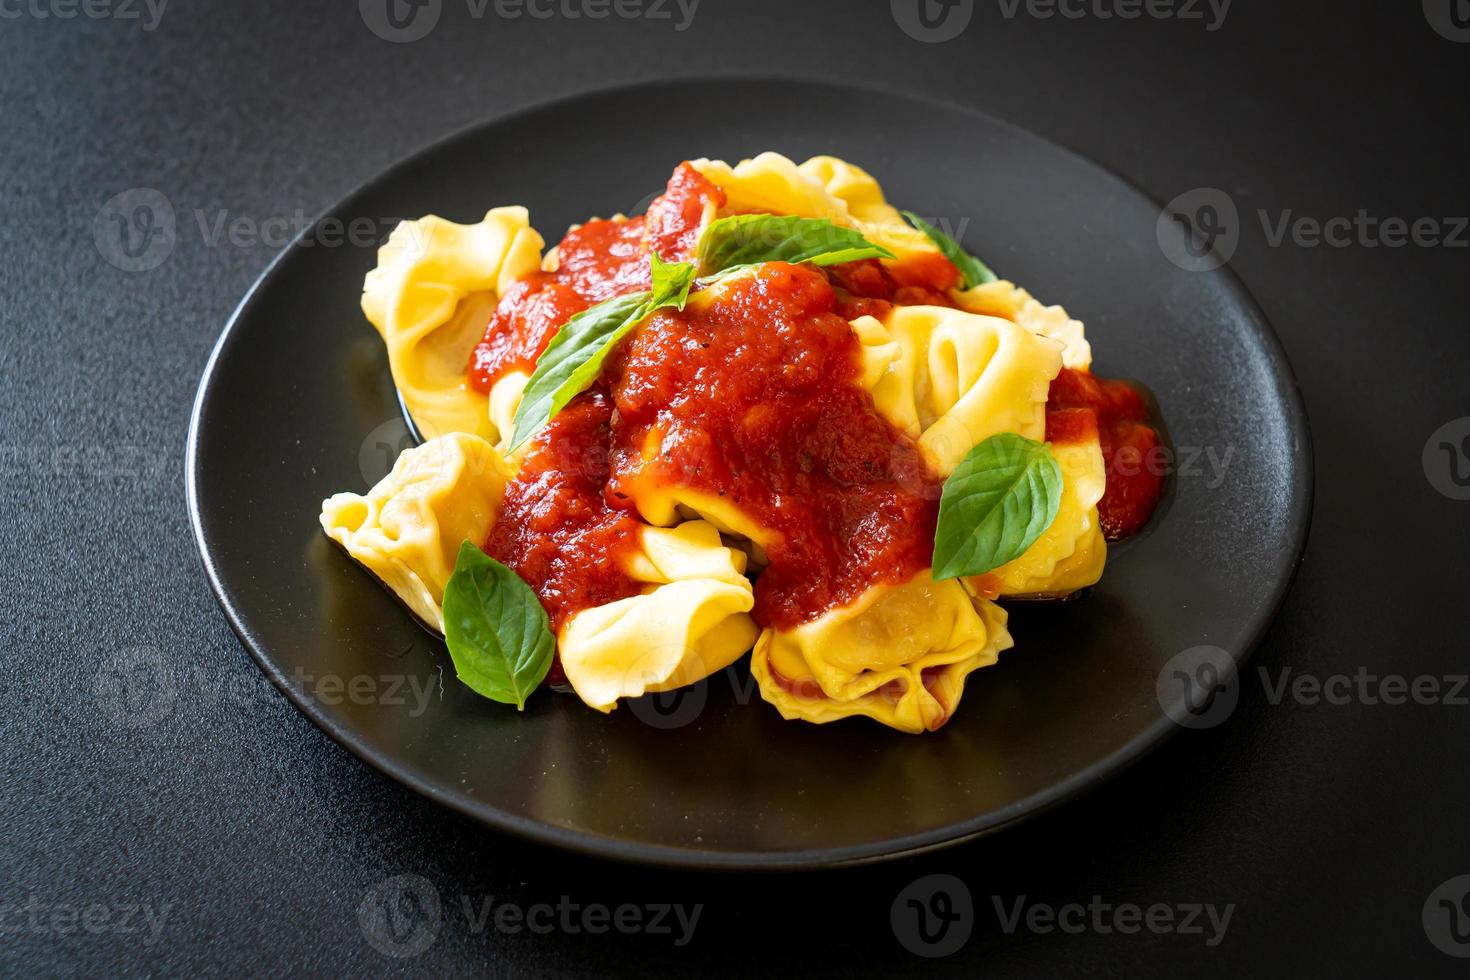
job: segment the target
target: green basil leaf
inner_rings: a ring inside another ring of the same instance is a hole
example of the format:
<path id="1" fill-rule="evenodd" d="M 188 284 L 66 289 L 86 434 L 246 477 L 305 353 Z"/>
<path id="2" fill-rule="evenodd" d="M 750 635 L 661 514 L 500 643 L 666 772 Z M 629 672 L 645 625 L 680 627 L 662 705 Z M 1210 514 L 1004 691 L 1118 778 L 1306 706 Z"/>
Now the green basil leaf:
<path id="1" fill-rule="evenodd" d="M 870 242 L 855 230 L 838 226 L 827 220 L 764 214 L 745 214 L 716 219 L 702 234 L 698 250 L 699 269 L 708 274 L 737 267 L 775 261 L 794 263 L 808 262 L 821 266 L 870 258 L 894 258 L 891 252 Z"/>
<path id="2" fill-rule="evenodd" d="M 938 228 L 909 211 L 903 211 L 902 214 L 918 229 L 934 242 L 944 256 L 955 265 L 961 274 L 965 289 L 997 280 L 996 274 L 979 259 L 967 251 L 955 240 Z"/>
<path id="3" fill-rule="evenodd" d="M 652 287 L 650 302 L 652 307 L 650 311 L 671 306 L 683 311 L 690 290 L 694 281 L 695 267 L 689 263 L 667 263 L 655 252 L 650 254 Z"/>
<path id="4" fill-rule="evenodd" d="M 546 613 L 532 589 L 509 568 L 488 556 L 468 540 L 461 545 L 454 570 L 446 585 L 443 602 L 446 642 L 459 679 L 477 693 L 496 701 L 515 705 L 522 711 L 528 695 L 542 682 L 552 663 L 555 642 Z"/>
<path id="5" fill-rule="evenodd" d="M 631 322 L 636 324 L 649 300 L 649 293 L 645 291 L 607 300 L 577 314 L 562 325 L 541 355 L 527 384 L 515 416 L 510 448 L 515 450 L 550 420 L 581 388 L 564 393 L 575 373 L 607 343 Z"/>
<path id="6" fill-rule="evenodd" d="M 1054 521 L 1060 507 L 1062 480 L 1060 467 L 1046 443 L 1039 443 L 1015 434 L 1005 433 L 990 437 L 971 449 L 945 482 L 941 494 L 932 565 L 935 580 L 982 574 L 1021 556 Z"/>
<path id="7" fill-rule="evenodd" d="M 528 381 L 514 419 L 510 448 L 513 452 L 597 379 L 606 358 L 616 345 L 655 310 L 667 307 L 683 309 L 694 280 L 694 265 L 687 263 L 664 263 L 657 254 L 650 255 L 653 289 L 609 299 L 577 314 L 560 327 L 537 362 L 535 370 Z"/>

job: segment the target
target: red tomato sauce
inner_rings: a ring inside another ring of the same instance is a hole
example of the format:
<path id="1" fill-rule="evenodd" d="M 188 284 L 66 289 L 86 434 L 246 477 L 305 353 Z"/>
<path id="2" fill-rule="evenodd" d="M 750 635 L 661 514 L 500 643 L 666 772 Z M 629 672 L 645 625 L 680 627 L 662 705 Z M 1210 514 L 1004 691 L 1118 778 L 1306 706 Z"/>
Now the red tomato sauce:
<path id="1" fill-rule="evenodd" d="M 949 289 L 960 285 L 960 274 L 957 268 L 940 254 L 911 257 L 900 265 L 886 266 L 875 258 L 831 267 L 825 271 L 836 292 L 836 312 L 850 321 L 866 314 L 882 320 L 895 305 L 922 305 L 955 306 L 948 294 Z"/>
<path id="2" fill-rule="evenodd" d="M 686 162 L 675 170 L 664 193 L 653 201 L 645 215 L 621 220 L 594 219 L 570 231 L 557 248 L 557 269 L 552 272 L 539 271 L 513 285 L 499 301 L 482 338 L 470 357 L 469 380 L 473 388 L 486 393 L 504 374 L 518 370 L 528 373 L 559 327 L 578 312 L 609 298 L 649 288 L 649 252 L 657 252 L 666 261 L 690 261 L 695 255 L 701 221 L 707 206 L 722 207 L 726 195 Z"/>
<path id="3" fill-rule="evenodd" d="M 718 302 L 655 314 L 610 359 L 605 371 L 616 406 L 613 493 L 632 497 L 636 486 L 660 485 L 690 488 L 723 498 L 770 535 L 766 550 L 770 563 L 756 581 L 754 617 L 762 625 L 788 629 L 853 600 L 874 583 L 906 579 L 930 565 L 941 480 L 926 467 L 916 443 L 881 416 L 859 381 L 859 344 L 846 318 L 835 312 L 836 294 L 821 270 L 772 262 L 724 288 Z M 654 440 L 659 454 L 646 462 L 639 449 Z"/>
<path id="4" fill-rule="evenodd" d="M 942 480 L 926 466 L 916 442 L 883 418 L 859 382 L 859 344 L 847 321 L 867 312 L 882 318 L 894 304 L 953 305 L 946 291 L 959 284 L 959 272 L 937 254 L 892 266 L 872 260 L 821 269 L 774 262 L 723 286 L 719 301 L 655 313 L 608 358 L 599 383 L 573 401 L 535 437 L 506 493 L 503 508 L 484 550 L 516 571 L 538 593 L 557 631 L 577 612 L 639 593 L 640 586 L 622 570 L 639 541 L 634 492 L 661 486 L 688 488 L 723 498 L 765 532 L 767 565 L 756 580 L 754 617 L 763 627 L 790 628 L 855 599 L 874 584 L 904 580 L 930 565 Z M 655 250 L 667 261 L 693 260 L 704 215 L 725 205 L 725 194 L 685 163 L 643 217 L 591 221 L 571 231 L 557 248 L 557 268 L 517 282 L 501 299 L 470 362 L 470 383 L 485 392 L 509 370 L 529 371 L 557 329 L 574 314 L 608 298 L 649 287 L 648 254 Z M 1101 521 L 1110 540 L 1136 532 L 1157 503 L 1160 479 L 1127 461 L 1158 444 L 1141 397 L 1127 386 L 1067 369 L 1052 383 L 1047 438 L 1073 442 L 1097 428 L 1108 469 Z"/>
<path id="5" fill-rule="evenodd" d="M 638 519 L 625 506 L 610 507 L 604 492 L 610 474 L 608 449 L 612 432 L 612 401 L 602 392 L 588 392 L 572 402 L 533 438 L 516 478 L 507 485 L 501 512 L 483 550 L 515 571 L 538 594 L 556 631 L 576 612 L 637 594 L 639 585 L 623 572 L 623 560 L 637 544 Z"/>
<path id="6" fill-rule="evenodd" d="M 1136 534 L 1146 524 L 1158 503 L 1162 488 L 1163 472 L 1158 463 L 1159 434 L 1149 422 L 1149 410 L 1140 392 L 1123 382 L 1097 378 L 1088 372 L 1064 368 L 1050 386 L 1047 408 L 1046 439 L 1055 442 L 1077 441 L 1079 427 L 1096 426 L 1106 471 L 1106 490 L 1098 505 L 1100 523 L 1107 540 L 1114 541 Z"/>

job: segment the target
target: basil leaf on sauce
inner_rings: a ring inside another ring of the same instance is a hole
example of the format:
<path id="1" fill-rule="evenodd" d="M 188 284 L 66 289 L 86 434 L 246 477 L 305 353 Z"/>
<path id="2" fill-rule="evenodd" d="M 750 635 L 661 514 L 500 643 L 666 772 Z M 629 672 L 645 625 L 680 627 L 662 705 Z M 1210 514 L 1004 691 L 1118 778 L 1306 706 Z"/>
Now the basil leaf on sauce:
<path id="1" fill-rule="evenodd" d="M 838 226 L 827 220 L 764 214 L 743 214 L 718 219 L 710 224 L 701 237 L 698 249 L 698 262 L 702 272 L 709 274 L 740 267 L 775 261 L 794 263 L 808 262 L 820 266 L 871 258 L 894 258 L 891 252 L 870 242 L 855 230 Z"/>
<path id="2" fill-rule="evenodd" d="M 683 311 L 694 279 L 695 267 L 689 263 L 666 263 L 655 251 L 650 254 L 652 288 L 650 300 L 651 306 L 650 311 L 671 306 Z"/>
<path id="3" fill-rule="evenodd" d="M 571 400 L 595 381 L 611 349 L 651 313 L 663 307 L 683 308 L 694 279 L 694 265 L 687 263 L 665 263 L 655 254 L 650 256 L 653 289 L 609 299 L 577 314 L 560 327 L 537 362 L 535 370 L 528 381 L 515 416 L 509 448 L 514 451 L 554 417 Z"/>
<path id="4" fill-rule="evenodd" d="M 944 256 L 957 267 L 961 274 L 963 284 L 966 289 L 997 280 L 996 274 L 979 259 L 968 252 L 956 241 L 940 229 L 911 212 L 901 211 L 905 218 L 934 242 Z"/>
<path id="5" fill-rule="evenodd" d="M 461 545 L 454 569 L 444 591 L 443 606 L 446 643 L 459 679 L 480 695 L 499 702 L 516 705 L 522 711 L 528 696 L 544 679 L 553 660 L 554 640 L 547 615 L 532 589 L 509 568 L 488 556 L 468 540 Z"/>
<path id="6" fill-rule="evenodd" d="M 1062 479 L 1060 468 L 1047 443 L 1039 443 L 1008 432 L 988 438 L 970 450 L 942 487 L 932 563 L 934 580 L 983 574 L 1022 555 L 1054 521 L 1060 506 Z"/>
<path id="7" fill-rule="evenodd" d="M 539 358 L 515 414 L 510 449 L 515 450 L 542 427 L 570 400 L 570 396 L 557 400 L 563 389 L 580 367 L 636 315 L 639 319 L 651 295 L 646 291 L 613 298 L 578 313 L 561 326 Z"/>

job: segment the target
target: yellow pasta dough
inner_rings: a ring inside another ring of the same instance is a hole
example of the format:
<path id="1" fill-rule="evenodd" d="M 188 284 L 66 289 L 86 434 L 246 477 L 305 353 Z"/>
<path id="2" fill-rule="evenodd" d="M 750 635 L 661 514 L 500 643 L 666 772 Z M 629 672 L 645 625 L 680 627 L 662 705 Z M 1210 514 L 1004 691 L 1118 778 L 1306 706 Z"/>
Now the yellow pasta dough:
<path id="1" fill-rule="evenodd" d="M 1000 652 L 1013 646 L 1003 609 L 986 600 L 973 598 L 957 580 L 935 582 L 927 570 L 902 585 L 875 585 L 853 604 L 827 612 L 815 620 L 788 631 L 763 630 L 750 662 L 763 698 L 775 705 L 784 718 L 824 723 L 846 717 L 865 716 L 912 734 L 937 728 L 956 710 L 967 674 L 996 662 Z"/>
<path id="2" fill-rule="evenodd" d="M 778 153 L 764 152 L 751 159 L 743 160 L 733 167 L 721 160 L 700 159 L 689 161 L 704 177 L 724 191 L 727 197 L 726 210 L 733 212 L 759 211 L 826 219 L 843 226 L 851 226 L 851 220 L 846 203 L 828 192 L 819 180 L 801 172 L 793 161 Z"/>
<path id="3" fill-rule="evenodd" d="M 887 202 L 879 183 L 862 168 L 832 156 L 816 156 L 807 160 L 797 168 L 800 173 L 819 182 L 830 195 L 844 202 L 852 224 L 869 240 L 888 249 L 900 260 L 916 254 L 938 252 L 937 246 L 922 232 L 908 224 L 897 209 Z"/>
<path id="4" fill-rule="evenodd" d="M 490 439 L 504 451 L 514 430 L 514 419 L 530 377 L 525 371 L 513 370 L 507 372 L 493 383 L 488 398 L 488 415 L 490 423 Z"/>
<path id="5" fill-rule="evenodd" d="M 965 290 L 952 290 L 951 295 L 960 307 L 970 312 L 1006 318 L 1041 336 L 1050 338 L 1062 345 L 1064 367 L 1080 370 L 1090 369 L 1092 348 L 1086 339 L 1082 322 L 1071 318 L 1060 305 L 1045 306 L 1023 289 L 1006 280 L 997 280 Z"/>
<path id="6" fill-rule="evenodd" d="M 877 182 L 864 170 L 832 156 L 814 157 L 799 166 L 781 153 L 765 152 L 732 167 L 724 161 L 701 159 L 690 164 L 727 194 L 727 211 L 760 211 L 828 220 L 839 226 L 857 229 L 873 242 L 890 250 L 899 259 L 917 253 L 936 253 L 937 247 L 922 233 L 908 225 L 896 209 L 887 203 Z"/>
<path id="7" fill-rule="evenodd" d="M 997 433 L 1012 432 L 1037 441 L 1044 437 L 1047 389 L 1062 367 L 1061 345 L 1004 319 L 935 306 L 894 307 L 884 322 L 865 316 L 853 322 L 853 329 L 864 348 L 864 375 L 878 411 L 916 440 L 935 471 L 946 477 L 974 446 Z M 887 359 L 881 374 L 877 365 Z"/>
<path id="8" fill-rule="evenodd" d="M 513 536 L 487 544 L 546 594 L 585 595 L 538 579 L 548 527 L 573 527 L 588 514 L 616 514 L 615 542 L 636 522 L 637 548 L 595 554 L 584 540 L 550 556 L 553 567 L 601 559 L 597 575 L 627 573 L 639 594 L 595 607 L 558 606 L 557 653 L 568 682 L 587 706 L 609 713 L 620 700 L 683 687 L 728 667 L 748 651 L 759 690 L 784 718 L 819 723 L 862 716 L 907 733 L 934 731 L 954 715 L 968 675 L 1013 646 L 1005 611 L 991 599 L 1062 597 L 1098 582 L 1108 554 L 1097 512 L 1107 479 L 1095 428 L 1050 447 L 1063 476 L 1056 518 L 1022 555 L 982 575 L 936 582 L 929 571 L 872 586 L 838 609 L 818 605 L 790 618 L 815 617 L 789 630 L 757 626 L 752 577 L 790 552 L 756 517 L 814 507 L 845 515 L 850 500 L 830 493 L 812 505 L 797 480 L 761 473 L 788 499 L 774 512 L 717 488 L 681 486 L 685 434 L 679 415 L 650 415 L 618 433 L 635 411 L 617 399 L 619 379 L 608 375 L 615 408 L 593 419 L 599 434 L 569 445 L 597 472 L 601 449 L 616 454 L 616 482 L 600 473 L 587 488 L 569 476 L 573 468 L 503 451 L 531 375 L 525 370 L 506 370 L 484 394 L 469 386 L 468 363 L 500 296 L 514 283 L 540 269 L 557 271 L 559 256 L 530 225 L 525 207 L 499 207 L 474 224 L 458 224 L 433 215 L 398 225 L 363 283 L 362 310 L 384 340 L 395 385 L 427 443 L 402 453 L 390 474 L 364 494 L 339 493 L 321 504 L 323 530 L 383 582 L 427 624 L 443 631 L 442 599 L 462 541 L 485 544 L 500 517 L 507 485 L 523 465 L 502 530 Z M 858 381 L 882 416 L 916 442 L 930 470 L 945 478 L 978 443 L 1005 432 L 1043 441 L 1049 388 L 1063 368 L 1088 370 L 1092 354 L 1082 323 L 1007 280 L 948 291 L 956 306 L 873 304 L 856 308 L 887 311 L 850 321 L 858 346 Z M 896 293 L 869 292 L 871 281 L 908 286 L 952 281 L 933 240 L 906 222 L 868 171 L 830 155 L 800 162 L 768 151 L 734 164 L 702 158 L 689 163 L 728 197 L 723 213 L 766 212 L 829 220 L 892 252 L 887 275 L 872 267 L 843 270 L 830 277 L 839 300 L 927 295 L 916 288 Z M 870 558 L 863 529 L 883 517 L 885 504 L 809 533 L 831 559 L 790 567 L 819 584 Z M 769 374 L 752 358 L 749 413 L 779 405 L 783 372 L 795 372 L 805 350 L 783 334 Z M 697 284 L 682 312 L 700 317 L 757 270 Z M 912 492 L 890 527 L 917 528 L 926 504 Z M 821 380 L 844 373 L 846 349 L 829 342 Z M 706 196 L 704 215 L 687 211 L 681 233 L 694 235 L 717 215 Z M 680 350 L 702 371 L 724 370 L 718 347 L 701 363 L 691 343 Z M 568 287 L 592 293 L 574 278 L 585 257 L 568 244 Z M 757 315 L 744 324 L 710 317 L 723 330 L 768 328 Z M 744 450 L 741 458 L 776 459 L 790 448 L 772 435 L 770 457 Z M 904 572 L 932 559 L 912 547 L 902 557 Z M 817 480 L 841 466 L 807 456 Z M 849 401 L 837 413 L 832 439 L 842 438 Z M 790 581 L 790 568 L 780 564 L 768 585 Z M 815 427 L 794 411 L 790 428 Z"/>
<path id="9" fill-rule="evenodd" d="M 1052 524 L 1023 554 L 982 577 L 986 582 L 979 588 L 1004 596 L 1029 597 L 1060 597 L 1095 584 L 1101 577 L 1106 558 L 1106 546 L 1099 522 L 1097 504 L 1105 490 L 1105 468 L 1095 430 L 1087 440 L 1071 443 L 1054 443 L 1051 448 L 1062 472 L 1063 486 L 1059 510 Z"/>
<path id="10" fill-rule="evenodd" d="M 452 432 L 465 432 L 493 440 L 500 438 L 499 426 L 491 421 L 486 396 L 472 389 L 467 382 L 467 362 L 499 295 L 513 282 L 538 269 L 543 240 L 529 225 L 528 213 L 524 207 L 493 208 L 478 224 L 462 225 L 432 215 L 400 223 L 378 253 L 378 265 L 365 278 L 361 308 L 385 341 L 394 382 L 421 433 L 429 438 Z"/>
<path id="11" fill-rule="evenodd" d="M 443 632 L 442 597 L 461 543 L 468 540 L 477 544 L 486 538 L 496 518 L 510 472 L 499 452 L 485 440 L 471 434 L 451 433 L 401 453 L 391 472 L 364 495 L 341 492 L 323 502 L 320 521 L 325 533 L 386 584 L 424 622 Z"/>
<path id="12" fill-rule="evenodd" d="M 759 631 L 749 614 L 754 602 L 750 581 L 744 577 L 745 554 L 722 544 L 717 528 L 704 521 L 690 521 L 673 528 L 642 528 L 640 546 L 625 569 L 635 580 L 646 583 L 644 593 L 583 611 L 570 618 L 560 633 L 558 648 L 566 677 L 583 701 L 599 711 L 610 711 L 619 699 L 678 688 L 695 682 L 731 664 L 749 649 Z"/>

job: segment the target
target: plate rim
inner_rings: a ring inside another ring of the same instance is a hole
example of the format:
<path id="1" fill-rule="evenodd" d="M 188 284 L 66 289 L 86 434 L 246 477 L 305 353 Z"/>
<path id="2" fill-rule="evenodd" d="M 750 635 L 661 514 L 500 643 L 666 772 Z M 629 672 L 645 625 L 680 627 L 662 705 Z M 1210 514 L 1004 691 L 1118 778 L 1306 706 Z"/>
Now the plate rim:
<path id="1" fill-rule="evenodd" d="M 185 448 L 185 492 L 190 527 L 209 586 L 236 637 L 268 679 L 300 711 L 337 744 L 379 772 L 436 803 L 491 829 L 574 853 L 633 864 L 690 870 L 729 871 L 804 871 L 878 863 L 917 856 L 993 834 L 1072 801 L 1138 763 L 1182 728 L 1167 717 L 1160 717 L 1112 753 L 1037 792 L 989 813 L 934 829 L 856 845 L 777 851 L 718 851 L 633 842 L 526 817 L 440 789 L 391 757 L 366 745 L 347 724 L 337 722 L 290 682 L 248 629 L 240 612 L 224 587 L 205 532 L 198 494 L 198 451 L 201 422 L 221 358 L 262 289 L 324 218 L 349 209 L 360 197 L 450 145 L 478 131 L 597 96 L 630 97 L 641 91 L 675 86 L 784 84 L 916 101 L 963 114 L 1044 143 L 1102 173 L 1162 211 L 1163 206 L 1155 196 L 1115 170 L 1046 135 L 980 109 L 908 88 L 783 74 L 713 75 L 663 77 L 607 87 L 584 87 L 469 122 L 399 158 L 363 180 L 316 217 L 274 255 L 232 310 L 206 361 L 191 408 Z M 1310 420 L 1298 380 L 1274 326 L 1235 269 L 1227 262 L 1209 273 L 1221 275 L 1253 320 L 1272 374 L 1281 386 L 1287 426 L 1298 443 L 1290 452 L 1293 474 L 1286 512 L 1291 557 L 1278 577 L 1270 607 L 1235 657 L 1237 671 L 1250 658 L 1279 613 L 1303 562 L 1314 510 L 1315 460 Z"/>

